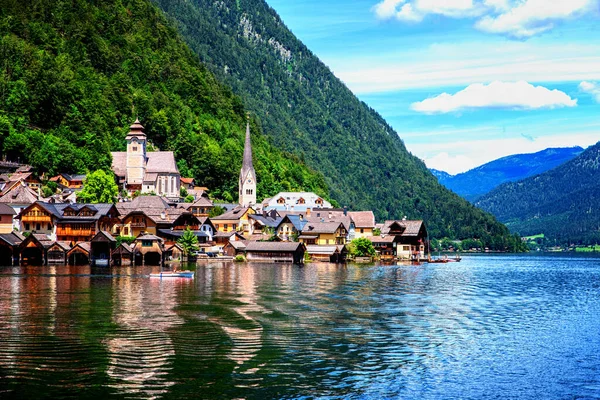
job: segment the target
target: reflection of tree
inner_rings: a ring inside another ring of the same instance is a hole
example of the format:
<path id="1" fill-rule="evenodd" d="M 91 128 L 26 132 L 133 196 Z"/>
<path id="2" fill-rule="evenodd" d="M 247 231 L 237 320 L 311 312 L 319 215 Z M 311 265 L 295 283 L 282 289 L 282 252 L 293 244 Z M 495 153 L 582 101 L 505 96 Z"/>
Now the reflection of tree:
<path id="1" fill-rule="evenodd" d="M 119 272 L 127 277 L 115 279 L 113 320 L 120 328 L 116 334 L 110 336 L 105 342 L 109 352 L 109 362 L 107 373 L 113 380 L 109 385 L 122 393 L 140 394 L 148 398 L 156 398 L 167 392 L 174 382 L 168 380 L 168 375 L 172 369 L 172 363 L 175 353 L 173 342 L 167 332 L 169 328 L 182 324 L 183 320 L 176 314 L 175 309 L 178 304 L 176 296 L 180 285 L 191 283 L 183 280 L 157 280 L 137 279 L 130 276 L 135 272 L 133 268 Z"/>

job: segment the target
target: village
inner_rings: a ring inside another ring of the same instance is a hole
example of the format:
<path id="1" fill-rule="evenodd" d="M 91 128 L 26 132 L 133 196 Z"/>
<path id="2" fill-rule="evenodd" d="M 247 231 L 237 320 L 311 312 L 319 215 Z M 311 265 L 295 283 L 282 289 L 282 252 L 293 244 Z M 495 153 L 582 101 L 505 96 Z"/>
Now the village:
<path id="1" fill-rule="evenodd" d="M 49 179 L 60 191 L 44 198 L 41 188 L 43 182 L 26 166 L 19 166 L 15 172 L 0 174 L 0 265 L 42 265 L 57 264 L 106 266 L 111 265 L 162 265 L 166 262 L 185 259 L 239 259 L 251 262 L 277 262 L 302 263 L 306 261 L 341 263 L 350 258 L 349 247 L 354 239 L 366 239 L 371 243 L 376 253 L 366 258 L 392 262 L 400 260 L 417 261 L 426 259 L 429 253 L 427 228 L 422 220 L 390 220 L 376 223 L 373 211 L 351 211 L 349 207 L 335 208 L 321 196 L 310 192 L 284 192 L 257 202 L 257 176 L 253 166 L 249 124 L 246 128 L 243 160 L 239 180 L 239 204 L 214 202 L 210 199 L 208 189 L 197 185 L 192 178 L 181 177 L 173 151 L 147 151 L 147 138 L 142 124 L 136 119 L 126 137 L 127 151 L 112 153 L 112 167 L 119 189 L 128 194 L 127 198 L 121 198 L 115 203 L 78 204 L 77 194 L 85 184 L 86 176 L 62 174 Z M 188 230 L 197 238 L 198 250 L 188 255 L 179 240 Z M 224 213 L 211 217 L 216 206 Z M 184 199 L 182 192 L 189 194 Z"/>

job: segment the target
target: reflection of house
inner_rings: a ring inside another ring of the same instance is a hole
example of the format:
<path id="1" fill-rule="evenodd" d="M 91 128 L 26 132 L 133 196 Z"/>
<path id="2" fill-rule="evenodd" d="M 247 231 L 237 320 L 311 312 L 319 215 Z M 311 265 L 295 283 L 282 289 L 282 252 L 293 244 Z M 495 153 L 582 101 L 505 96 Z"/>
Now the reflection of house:
<path id="1" fill-rule="evenodd" d="M 180 174 L 176 164 L 173 152 L 163 151 L 147 152 L 147 139 L 142 125 L 137 119 L 130 128 L 130 133 L 126 136 L 127 152 L 111 152 L 113 158 L 112 167 L 120 186 L 131 194 L 137 191 L 142 192 L 151 192 L 171 198 L 178 199 L 180 195 Z"/>
<path id="2" fill-rule="evenodd" d="M 314 193 L 310 192 L 280 192 L 275 196 L 265 200 L 262 204 L 263 210 L 294 211 L 305 211 L 308 209 L 329 208 L 331 207 L 331 203 L 330 203 Z"/>
<path id="3" fill-rule="evenodd" d="M 247 260 L 250 261 L 276 262 L 303 263 L 305 250 L 306 250 L 305 246 L 301 243 L 291 242 L 264 242 L 252 241 L 247 243 L 245 251 Z"/>

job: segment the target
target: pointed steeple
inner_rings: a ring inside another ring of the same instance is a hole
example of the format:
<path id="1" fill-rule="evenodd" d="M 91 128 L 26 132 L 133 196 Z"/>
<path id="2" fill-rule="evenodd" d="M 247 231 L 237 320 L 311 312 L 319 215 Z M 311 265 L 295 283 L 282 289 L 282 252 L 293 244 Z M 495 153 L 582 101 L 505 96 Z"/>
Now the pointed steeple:
<path id="1" fill-rule="evenodd" d="M 256 176 L 252 160 L 252 150 L 251 145 L 249 121 L 247 121 L 242 168 L 240 172 L 239 185 L 239 201 L 241 205 L 246 206 L 256 203 Z"/>

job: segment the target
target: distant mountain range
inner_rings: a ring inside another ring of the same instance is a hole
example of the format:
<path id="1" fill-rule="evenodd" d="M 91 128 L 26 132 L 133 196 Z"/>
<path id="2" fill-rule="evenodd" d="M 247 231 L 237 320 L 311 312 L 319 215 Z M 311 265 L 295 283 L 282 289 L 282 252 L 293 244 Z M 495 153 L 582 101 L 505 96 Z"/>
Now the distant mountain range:
<path id="1" fill-rule="evenodd" d="M 494 214 L 498 218 L 507 224 L 512 231 L 525 235 L 541 233 L 562 243 L 597 243 L 600 239 L 600 169 L 600 142 L 587 149 L 577 157 L 547 172 L 516 182 L 505 183 L 477 200 L 475 205 Z"/>
<path id="2" fill-rule="evenodd" d="M 469 201 L 475 201 L 481 196 L 489 192 L 498 186 L 506 182 L 513 182 L 546 172 L 580 155 L 585 150 L 580 147 L 571 147 L 569 148 L 550 148 L 536 153 L 512 155 L 498 159 L 463 173 L 455 175 L 451 175 L 445 172 L 431 169 L 431 171 L 440 183 Z"/>

